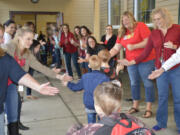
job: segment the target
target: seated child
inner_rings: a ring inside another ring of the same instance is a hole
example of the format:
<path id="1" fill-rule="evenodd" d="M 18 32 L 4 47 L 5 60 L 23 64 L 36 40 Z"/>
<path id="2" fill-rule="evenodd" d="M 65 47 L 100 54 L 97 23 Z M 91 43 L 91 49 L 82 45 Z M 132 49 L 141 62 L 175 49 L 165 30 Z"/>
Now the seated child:
<path id="1" fill-rule="evenodd" d="M 117 71 L 116 73 L 115 68 L 116 67 L 112 67 L 109 65 L 109 61 L 111 57 L 111 56 L 108 50 L 104 49 L 102 50 L 98 53 L 98 55 L 101 60 L 101 70 L 99 71 L 104 72 L 108 77 L 109 75 L 110 80 L 116 80 L 114 79 L 121 81 L 120 77 L 117 75 L 119 75 L 119 71 L 123 69 L 125 67 L 121 65 L 117 65 L 116 69 Z"/>
<path id="2" fill-rule="evenodd" d="M 81 127 L 79 126 L 74 126 L 70 128 L 66 135 L 112 135 L 110 134 L 117 135 L 126 135 L 125 131 L 129 133 L 130 132 L 125 130 L 126 128 L 126 123 L 124 127 L 124 129 L 118 128 L 118 124 L 120 123 L 116 123 L 117 125 L 115 131 L 114 128 L 116 126 L 108 126 L 108 124 L 111 125 L 110 121 L 111 122 L 114 123 L 114 121 L 117 122 L 124 120 L 124 116 L 126 121 L 122 123 L 132 122 L 132 128 L 127 127 L 127 130 L 137 131 L 134 134 L 141 135 L 136 133 L 139 132 L 144 132 L 149 134 L 147 135 L 152 135 L 153 133 L 152 131 L 147 128 L 146 127 L 144 123 L 134 117 L 127 114 L 122 114 L 120 115 L 121 108 L 122 92 L 122 88 L 119 86 L 121 85 L 119 81 L 115 80 L 114 80 L 110 82 L 105 82 L 96 87 L 95 91 L 94 92 L 94 98 L 95 108 L 97 113 L 100 117 L 100 119 L 101 119 L 99 123 L 89 124 Z M 112 129 L 113 127 L 113 130 L 108 130 L 109 128 Z M 130 135 L 135 135 L 133 134 L 127 134 Z M 139 130 L 134 130 L 136 128 Z M 146 134 L 141 134 L 144 135 Z"/>
<path id="3" fill-rule="evenodd" d="M 109 81 L 109 77 L 107 77 L 104 73 L 100 72 L 101 61 L 97 55 L 92 55 L 89 59 L 89 65 L 88 65 L 92 70 L 92 72 L 86 73 L 82 76 L 81 80 L 78 81 L 78 83 L 68 82 L 69 83 L 64 83 L 69 89 L 73 91 L 77 91 L 84 90 L 83 101 L 85 106 L 86 114 L 87 112 L 88 123 L 95 123 L 96 121 L 96 112 L 94 106 L 93 93 L 96 87 L 100 84 L 104 82 L 105 82 Z"/>

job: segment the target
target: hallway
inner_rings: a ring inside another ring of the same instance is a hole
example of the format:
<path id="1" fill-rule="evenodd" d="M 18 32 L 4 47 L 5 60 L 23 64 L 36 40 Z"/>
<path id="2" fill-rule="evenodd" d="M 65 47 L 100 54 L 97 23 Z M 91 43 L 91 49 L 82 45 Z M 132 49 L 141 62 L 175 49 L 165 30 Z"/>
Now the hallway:
<path id="1" fill-rule="evenodd" d="M 26 131 L 19 131 L 24 135 L 65 135 L 68 128 L 79 121 L 83 123 L 86 123 L 86 115 L 82 101 L 82 96 L 83 92 L 78 92 L 76 93 L 72 92 L 67 88 L 62 86 L 62 85 L 59 81 L 50 79 L 49 81 L 56 87 L 60 89 L 60 94 L 53 97 L 42 96 L 34 92 L 33 94 L 39 97 L 38 98 L 37 100 L 27 100 L 25 97 L 25 100 L 23 104 L 21 121 L 26 125 L 30 127 L 30 130 Z M 173 113 L 172 96 L 169 101 L 170 101 L 169 106 L 169 112 L 168 129 L 158 132 L 157 135 L 176 135 L 177 133 L 175 124 L 173 116 Z M 130 96 L 130 91 L 128 86 L 129 84 L 127 73 L 123 73 L 122 75 L 124 90 L 124 94 L 123 103 L 122 112 L 127 112 L 127 111 L 131 106 L 131 102 L 128 102 L 124 101 L 124 99 L 129 98 Z M 153 110 L 154 113 L 152 118 L 148 119 L 145 119 L 141 117 L 143 115 L 145 107 L 145 104 L 142 102 L 140 106 L 140 112 L 135 115 L 137 117 L 144 121 L 149 127 L 151 127 L 156 123 L 155 120 L 155 111 L 157 107 L 157 99 L 156 101 Z M 45 78 L 42 74 L 36 73 L 35 74 L 35 78 L 41 82 L 47 82 L 49 78 Z"/>

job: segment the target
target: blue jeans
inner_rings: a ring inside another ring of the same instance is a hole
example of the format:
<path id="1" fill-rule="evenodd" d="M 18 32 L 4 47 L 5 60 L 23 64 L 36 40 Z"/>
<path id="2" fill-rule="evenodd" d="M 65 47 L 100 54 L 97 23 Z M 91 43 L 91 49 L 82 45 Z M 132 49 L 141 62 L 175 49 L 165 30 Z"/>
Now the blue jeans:
<path id="1" fill-rule="evenodd" d="M 17 86 L 14 84 L 10 84 L 7 89 L 7 93 L 5 103 L 5 111 L 7 115 L 7 117 L 8 123 L 15 122 L 17 121 L 18 117 L 18 105 L 19 107 L 18 99 L 18 95 Z"/>
<path id="2" fill-rule="evenodd" d="M 170 83 L 172 87 L 173 100 L 174 104 L 174 117 L 178 130 L 180 130 L 180 66 L 176 68 L 163 73 L 156 81 L 157 81 L 158 93 L 158 107 L 156 117 L 157 122 L 159 127 L 164 128 L 168 127 L 167 126 L 168 116 L 168 105 L 169 87 Z"/>
<path id="3" fill-rule="evenodd" d="M 0 135 L 5 135 L 5 128 L 4 130 L 5 124 L 4 113 L 1 113 L 0 116 Z"/>
<path id="4" fill-rule="evenodd" d="M 26 90 L 26 94 L 27 96 L 31 95 L 31 90 L 32 92 L 31 88 L 27 88 Z M 29 69 L 28 73 L 32 76 L 33 76 L 34 70 L 35 69 L 30 68 Z"/>
<path id="5" fill-rule="evenodd" d="M 96 117 L 97 113 L 87 113 L 88 124 L 89 123 L 96 123 Z"/>
<path id="6" fill-rule="evenodd" d="M 56 62 L 57 66 L 55 67 L 60 68 L 61 68 L 62 64 L 61 55 L 60 49 L 59 48 L 55 48 L 55 54 Z"/>
<path id="7" fill-rule="evenodd" d="M 68 71 L 68 73 L 70 76 L 74 76 L 73 75 L 71 64 L 71 57 L 73 62 L 73 63 L 75 67 L 79 78 L 81 77 L 81 73 L 79 63 L 77 62 L 78 58 L 78 52 L 74 52 L 76 53 L 64 53 L 65 57 L 65 62 L 66 60 L 65 64 L 66 62 L 66 67 Z"/>
<path id="8" fill-rule="evenodd" d="M 148 75 L 154 70 L 154 60 L 152 60 L 150 61 L 141 63 L 133 65 L 128 67 L 128 72 L 130 80 L 132 96 L 133 100 L 140 100 L 141 97 L 139 96 L 141 95 L 140 92 L 140 88 L 141 78 L 142 80 L 145 88 L 145 92 L 146 102 L 154 102 L 155 98 L 155 90 L 154 85 L 152 81 L 148 79 Z"/>

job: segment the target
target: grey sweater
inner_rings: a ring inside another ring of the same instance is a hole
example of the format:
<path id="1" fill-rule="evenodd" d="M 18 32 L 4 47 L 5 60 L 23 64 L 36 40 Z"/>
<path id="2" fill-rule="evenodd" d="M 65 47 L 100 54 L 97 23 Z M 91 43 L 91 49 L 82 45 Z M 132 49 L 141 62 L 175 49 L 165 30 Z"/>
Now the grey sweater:
<path id="1" fill-rule="evenodd" d="M 6 48 L 5 48 L 7 53 L 11 56 L 14 57 L 15 53 L 16 53 L 16 54 L 20 60 L 22 58 L 26 60 L 25 65 L 22 67 L 27 73 L 30 67 L 35 70 L 40 72 L 45 75 L 51 78 L 56 78 L 56 73 L 47 67 L 41 64 L 35 57 L 30 50 L 27 50 L 25 54 L 22 56 L 21 57 L 20 52 L 17 48 L 17 45 L 15 43 L 11 42 L 7 44 L 6 43 Z"/>

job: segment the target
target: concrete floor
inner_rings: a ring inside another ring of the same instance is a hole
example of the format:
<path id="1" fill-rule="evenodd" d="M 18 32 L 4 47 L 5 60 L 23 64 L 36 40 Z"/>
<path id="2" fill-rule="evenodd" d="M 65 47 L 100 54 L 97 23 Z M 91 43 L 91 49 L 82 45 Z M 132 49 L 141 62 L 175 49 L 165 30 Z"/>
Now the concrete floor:
<path id="1" fill-rule="evenodd" d="M 26 131 L 19 131 L 24 135 L 65 135 L 68 128 L 79 121 L 83 123 L 86 123 L 86 115 L 82 101 L 82 96 L 83 92 L 77 92 L 75 93 L 71 91 L 67 88 L 62 86 L 61 82 L 57 80 L 51 79 L 49 80 L 56 88 L 57 86 L 60 90 L 60 94 L 52 97 L 39 95 L 38 93 L 34 92 L 33 91 L 33 95 L 35 95 L 39 98 L 36 100 L 28 100 L 25 96 L 25 100 L 23 104 L 21 120 L 24 124 L 30 127 L 30 130 Z M 169 101 L 169 111 L 168 128 L 164 130 L 160 131 L 155 134 L 159 135 L 177 135 L 177 131 L 176 126 L 174 121 L 173 112 L 172 96 L 170 96 Z M 143 114 L 145 109 L 144 98 L 142 98 L 140 105 L 140 112 L 135 115 L 133 115 L 137 117 L 143 121 L 150 127 L 151 127 L 156 124 L 155 115 L 157 107 L 157 99 L 153 106 L 153 117 L 148 119 L 145 119 L 141 117 Z M 126 73 L 122 73 L 122 77 L 124 90 L 124 95 L 123 99 L 125 99 L 131 96 L 128 77 L 127 73 L 125 72 Z M 35 73 L 34 77 L 38 80 L 43 83 L 48 81 L 42 74 L 36 73 Z M 127 112 L 127 110 L 131 107 L 132 103 L 130 102 L 123 101 L 122 113 L 123 112 Z M 142 97 L 144 97 L 144 93 L 142 89 Z"/>

